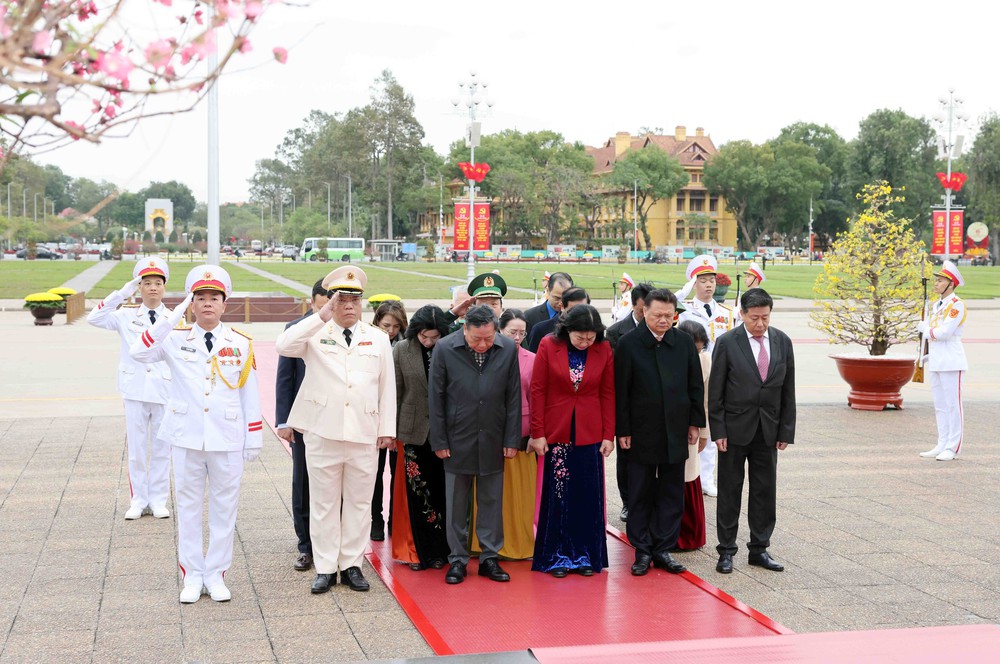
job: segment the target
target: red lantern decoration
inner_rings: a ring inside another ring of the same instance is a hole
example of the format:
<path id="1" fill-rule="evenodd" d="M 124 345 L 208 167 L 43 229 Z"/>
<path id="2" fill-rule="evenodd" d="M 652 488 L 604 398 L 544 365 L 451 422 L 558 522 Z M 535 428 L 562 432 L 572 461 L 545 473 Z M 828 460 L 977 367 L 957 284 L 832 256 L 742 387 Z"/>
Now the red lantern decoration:
<path id="1" fill-rule="evenodd" d="M 477 183 L 481 183 L 490 170 L 490 167 L 488 163 L 471 163 L 464 162 L 457 164 L 467 178 L 476 182 Z"/>

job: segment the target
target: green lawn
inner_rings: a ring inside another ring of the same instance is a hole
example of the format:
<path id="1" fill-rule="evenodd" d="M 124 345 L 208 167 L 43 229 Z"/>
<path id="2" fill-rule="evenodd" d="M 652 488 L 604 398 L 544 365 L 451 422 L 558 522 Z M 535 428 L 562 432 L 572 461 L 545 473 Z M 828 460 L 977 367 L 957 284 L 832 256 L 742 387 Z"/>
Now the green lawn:
<path id="1" fill-rule="evenodd" d="M 20 299 L 31 293 L 41 292 L 59 286 L 95 264 L 91 261 L 46 260 L 42 261 L 2 260 L 0 264 L 0 299 Z"/>
<path id="2" fill-rule="evenodd" d="M 231 265 L 225 260 L 224 266 L 232 279 L 234 291 L 261 293 L 277 292 L 300 297 L 303 294 L 266 278 L 251 273 L 235 265 Z M 87 297 L 102 298 L 112 291 L 120 288 L 132 278 L 132 272 L 135 265 L 134 261 L 124 261 L 116 265 L 114 269 L 91 290 Z M 196 265 L 203 263 L 200 261 L 172 260 L 168 263 L 171 270 L 171 279 L 167 292 L 180 292 L 183 288 L 183 282 L 189 270 Z"/>

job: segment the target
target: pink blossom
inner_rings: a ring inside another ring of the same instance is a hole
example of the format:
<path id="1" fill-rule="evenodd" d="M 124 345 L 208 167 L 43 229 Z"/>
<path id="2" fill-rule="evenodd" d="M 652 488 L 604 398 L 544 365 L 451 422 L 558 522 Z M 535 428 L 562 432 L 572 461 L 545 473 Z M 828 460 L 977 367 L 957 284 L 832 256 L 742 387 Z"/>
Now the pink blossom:
<path id="1" fill-rule="evenodd" d="M 35 34 L 32 43 L 32 49 L 35 54 L 47 54 L 52 44 L 52 35 L 50 31 L 42 31 Z"/>
<path id="2" fill-rule="evenodd" d="M 216 0 L 215 8 L 218 15 L 227 19 L 233 19 L 239 15 L 239 8 L 237 7 L 235 2 L 231 2 L 228 0 Z"/>
<path id="3" fill-rule="evenodd" d="M 256 0 L 251 0 L 247 2 L 244 12 L 246 18 L 252 21 L 259 17 L 259 16 L 263 11 L 263 3 Z"/>
<path id="4" fill-rule="evenodd" d="M 288 54 L 287 49 L 283 47 L 275 47 L 273 50 L 274 57 L 279 63 L 284 64 L 287 62 Z"/>
<path id="5" fill-rule="evenodd" d="M 82 1 L 77 11 L 77 18 L 81 21 L 85 21 L 99 12 L 95 2 L 83 3 Z"/>
<path id="6" fill-rule="evenodd" d="M 182 64 L 186 64 L 193 59 L 200 60 L 204 59 L 210 52 L 216 48 L 216 38 L 214 30 L 209 30 L 202 35 L 196 38 L 181 50 Z"/>
<path id="7" fill-rule="evenodd" d="M 238 51 L 243 54 L 250 52 L 252 50 L 252 46 L 250 40 L 244 37 L 240 42 Z"/>
<path id="8" fill-rule="evenodd" d="M 173 46 L 167 39 L 160 39 L 149 44 L 145 50 L 145 55 L 148 62 L 155 68 L 159 68 L 165 66 L 170 60 L 173 50 Z"/>
<path id="9" fill-rule="evenodd" d="M 112 104 L 108 104 L 104 109 L 104 113 L 109 119 L 113 119 L 117 114 L 117 110 Z"/>
<path id="10" fill-rule="evenodd" d="M 68 127 L 78 131 L 80 134 L 85 133 L 83 126 L 73 121 L 68 121 L 63 124 Z M 80 136 L 75 132 L 71 132 L 73 140 L 79 140 Z"/>
<path id="11" fill-rule="evenodd" d="M 172 0 L 153 0 L 167 7 L 173 6 L 172 5 Z"/>
<path id="12" fill-rule="evenodd" d="M 203 11 L 199 9 L 194 14 L 196 21 L 199 25 L 203 25 Z"/>
<path id="13" fill-rule="evenodd" d="M 123 83 L 128 81 L 129 75 L 134 68 L 134 64 L 117 50 L 99 53 L 97 57 L 97 69 L 112 78 L 116 79 Z"/>

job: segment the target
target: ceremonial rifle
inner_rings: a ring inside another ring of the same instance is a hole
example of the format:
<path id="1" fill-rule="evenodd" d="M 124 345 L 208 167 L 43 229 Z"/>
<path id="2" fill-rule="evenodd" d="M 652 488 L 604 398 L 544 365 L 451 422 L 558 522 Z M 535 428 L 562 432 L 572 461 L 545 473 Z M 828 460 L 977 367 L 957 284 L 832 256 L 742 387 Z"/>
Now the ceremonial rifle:
<path id="1" fill-rule="evenodd" d="M 918 355 L 913 376 L 912 381 L 916 383 L 924 383 L 924 371 L 923 362 L 925 341 L 923 333 L 918 333 Z M 928 279 L 925 275 L 925 255 L 921 256 L 921 280 L 923 288 L 923 305 L 921 313 L 921 321 L 926 320 L 928 297 L 927 289 Z"/>

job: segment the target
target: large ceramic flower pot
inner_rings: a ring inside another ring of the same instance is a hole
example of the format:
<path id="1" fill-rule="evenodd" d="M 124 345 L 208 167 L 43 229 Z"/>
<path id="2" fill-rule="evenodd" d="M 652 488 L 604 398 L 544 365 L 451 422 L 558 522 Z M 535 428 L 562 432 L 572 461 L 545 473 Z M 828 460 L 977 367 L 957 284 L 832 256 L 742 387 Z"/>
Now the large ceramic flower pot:
<path id="1" fill-rule="evenodd" d="M 34 325 L 39 326 L 49 326 L 53 325 L 53 318 L 57 312 L 57 308 L 43 307 L 29 308 L 29 310 L 35 319 L 34 321 Z"/>
<path id="2" fill-rule="evenodd" d="M 903 409 L 903 400 L 900 389 L 913 378 L 916 357 L 909 356 L 884 356 L 850 355 L 830 355 L 835 361 L 841 377 L 847 382 L 851 389 L 848 395 L 848 402 L 852 409 L 880 411 L 891 405 L 898 409 Z"/>
<path id="3" fill-rule="evenodd" d="M 723 303 L 725 302 L 726 296 L 730 287 L 727 285 L 723 286 L 717 285 L 714 293 L 713 298 L 716 302 Z"/>

